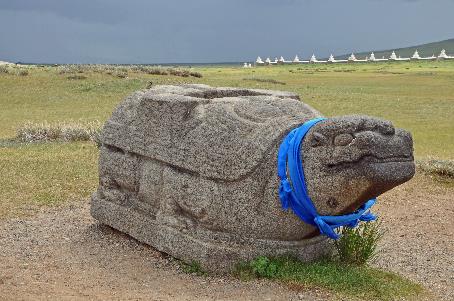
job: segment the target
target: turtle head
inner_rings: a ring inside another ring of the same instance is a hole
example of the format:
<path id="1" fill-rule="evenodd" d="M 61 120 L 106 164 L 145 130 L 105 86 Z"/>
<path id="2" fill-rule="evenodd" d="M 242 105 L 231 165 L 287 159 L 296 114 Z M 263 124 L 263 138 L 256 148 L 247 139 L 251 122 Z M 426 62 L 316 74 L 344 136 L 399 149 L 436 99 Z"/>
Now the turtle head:
<path id="1" fill-rule="evenodd" d="M 368 200 L 381 194 L 411 179 L 415 172 L 415 167 L 413 155 L 413 144 L 411 134 L 404 130 L 394 128 L 391 122 L 366 116 L 346 116 L 342 117 L 329 118 L 311 128 L 304 138 L 301 149 L 301 154 L 308 193 L 320 215 L 332 215 L 352 212 Z"/>

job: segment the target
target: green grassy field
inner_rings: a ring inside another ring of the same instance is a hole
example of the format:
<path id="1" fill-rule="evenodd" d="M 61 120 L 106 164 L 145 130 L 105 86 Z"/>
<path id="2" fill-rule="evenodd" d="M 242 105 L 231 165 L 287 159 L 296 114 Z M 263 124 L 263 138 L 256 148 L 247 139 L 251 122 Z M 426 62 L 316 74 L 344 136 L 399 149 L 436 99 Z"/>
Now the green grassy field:
<path id="1" fill-rule="evenodd" d="M 156 84 L 203 83 L 215 86 L 226 86 L 260 88 L 294 91 L 300 95 L 301 99 L 327 116 L 351 114 L 365 114 L 390 119 L 396 126 L 406 128 L 413 133 L 417 158 L 433 157 L 443 159 L 454 159 L 454 62 L 424 62 L 364 64 L 278 66 L 247 69 L 232 67 L 200 67 L 192 69 L 203 74 L 202 78 L 165 75 L 152 75 L 126 69 L 127 77 L 122 78 L 113 73 L 88 71 L 83 69 L 77 73 L 83 79 L 70 79 L 71 73 L 60 73 L 58 67 L 28 67 L 28 75 L 21 76 L 16 72 L 0 73 L 0 167 L 2 174 L 0 181 L 2 205 L 0 205 L 0 218 L 21 212 L 29 206 L 58 203 L 68 199 L 84 199 L 97 187 L 97 150 L 93 143 L 82 142 L 66 143 L 52 143 L 25 145 L 11 141 L 17 128 L 26 122 L 105 121 L 119 102 L 132 91 L 144 88 L 151 82 Z"/>
<path id="2" fill-rule="evenodd" d="M 155 75 L 125 67 L 95 67 L 69 68 L 69 72 L 62 72 L 63 67 L 18 67 L 0 68 L 0 186 L 0 219 L 26 214 L 34 214 L 37 207 L 54 205 L 73 200 L 85 200 L 97 187 L 98 177 L 97 170 L 98 150 L 94 142 L 61 142 L 21 143 L 16 139 L 16 130 L 27 122 L 72 123 L 82 124 L 97 121 L 104 122 L 122 99 L 133 91 L 157 84 L 203 83 L 215 86 L 229 86 L 285 90 L 297 92 L 303 100 L 327 116 L 351 114 L 365 114 L 390 119 L 396 126 L 406 128 L 414 134 L 416 158 L 454 159 L 454 62 L 444 62 L 323 65 L 279 66 L 247 69 L 230 67 L 198 67 L 190 70 L 202 74 L 203 78 L 168 75 Z M 361 299 L 391 300 L 399 297 L 418 295 L 424 291 L 422 287 L 398 276 L 372 268 L 362 268 L 331 263 L 302 264 L 294 262 L 273 261 L 266 267 L 273 266 L 271 274 L 267 273 L 254 276 L 276 279 L 295 286 L 322 287 L 339 294 Z"/>

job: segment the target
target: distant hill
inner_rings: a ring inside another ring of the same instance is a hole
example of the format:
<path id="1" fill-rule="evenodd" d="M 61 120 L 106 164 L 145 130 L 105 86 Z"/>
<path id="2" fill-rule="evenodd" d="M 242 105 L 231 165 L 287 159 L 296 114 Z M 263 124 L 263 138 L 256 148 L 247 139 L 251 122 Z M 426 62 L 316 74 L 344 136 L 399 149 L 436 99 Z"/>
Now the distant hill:
<path id="1" fill-rule="evenodd" d="M 386 59 L 391 55 L 392 51 L 395 51 L 397 56 L 406 57 L 411 57 L 415 51 L 417 49 L 421 57 L 425 57 L 434 55 L 438 56 L 441 50 L 445 48 L 447 55 L 454 55 L 454 38 L 446 40 L 408 47 L 385 50 L 373 50 L 376 58 L 382 58 L 383 55 Z M 372 50 L 367 52 L 355 53 L 356 58 L 364 58 L 365 56 L 369 56 Z M 337 56 L 336 55 L 336 59 L 346 59 L 351 53 L 343 55 Z"/>

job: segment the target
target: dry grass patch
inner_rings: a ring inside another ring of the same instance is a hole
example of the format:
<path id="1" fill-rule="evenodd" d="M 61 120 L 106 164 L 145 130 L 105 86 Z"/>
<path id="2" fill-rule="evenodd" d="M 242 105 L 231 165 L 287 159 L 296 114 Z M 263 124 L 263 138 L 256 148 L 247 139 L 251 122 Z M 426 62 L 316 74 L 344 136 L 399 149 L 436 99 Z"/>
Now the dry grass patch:
<path id="1" fill-rule="evenodd" d="M 16 138 L 18 141 L 28 143 L 42 141 L 53 141 L 57 140 L 66 141 L 96 141 L 101 129 L 101 123 L 97 120 L 92 122 L 81 123 L 75 122 L 49 123 L 45 122 L 41 123 L 36 123 L 28 122 L 21 126 L 17 129 Z"/>
<path id="2" fill-rule="evenodd" d="M 430 160 L 418 160 L 417 162 L 417 166 L 424 172 L 433 175 L 454 179 L 454 160 L 428 159 Z"/>

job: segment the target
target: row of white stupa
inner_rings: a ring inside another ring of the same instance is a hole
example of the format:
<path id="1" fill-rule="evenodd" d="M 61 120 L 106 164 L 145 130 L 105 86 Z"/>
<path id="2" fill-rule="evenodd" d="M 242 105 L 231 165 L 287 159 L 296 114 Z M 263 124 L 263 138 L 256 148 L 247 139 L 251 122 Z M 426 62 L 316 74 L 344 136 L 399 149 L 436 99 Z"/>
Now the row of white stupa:
<path id="1" fill-rule="evenodd" d="M 307 61 L 299 59 L 297 54 L 293 60 L 294 61 L 289 61 L 285 60 L 282 56 L 278 59 L 277 57 L 273 62 L 269 57 L 264 62 L 259 56 L 256 61 L 256 65 L 270 65 L 277 64 L 300 63 L 331 63 L 354 62 L 366 62 L 370 61 L 374 62 L 387 61 L 400 61 L 421 60 L 454 59 L 454 56 L 447 55 L 445 49 L 443 49 L 438 56 L 433 55 L 429 57 L 420 57 L 417 49 L 411 58 L 402 58 L 393 51 L 389 58 L 381 57 L 383 58 L 376 58 L 373 52 L 369 56 L 364 59 L 357 59 L 353 53 L 350 56 L 347 60 L 336 60 L 332 54 L 330 56 L 328 60 L 318 60 L 313 53 L 312 57 Z M 251 64 L 245 63 L 243 67 L 251 67 Z"/>

